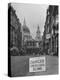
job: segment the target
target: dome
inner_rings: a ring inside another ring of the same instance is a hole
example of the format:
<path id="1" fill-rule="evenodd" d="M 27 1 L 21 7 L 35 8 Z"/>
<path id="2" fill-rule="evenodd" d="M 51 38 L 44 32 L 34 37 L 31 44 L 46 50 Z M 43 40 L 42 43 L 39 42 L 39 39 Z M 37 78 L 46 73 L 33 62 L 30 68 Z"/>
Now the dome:
<path id="1" fill-rule="evenodd" d="M 23 31 L 26 32 L 30 33 L 30 31 L 27 26 L 24 26 L 23 24 Z"/>
<path id="2" fill-rule="evenodd" d="M 22 28 L 23 26 L 23 32 L 28 33 L 30 33 L 30 31 L 28 27 L 26 25 L 25 18 L 24 21 Z"/>

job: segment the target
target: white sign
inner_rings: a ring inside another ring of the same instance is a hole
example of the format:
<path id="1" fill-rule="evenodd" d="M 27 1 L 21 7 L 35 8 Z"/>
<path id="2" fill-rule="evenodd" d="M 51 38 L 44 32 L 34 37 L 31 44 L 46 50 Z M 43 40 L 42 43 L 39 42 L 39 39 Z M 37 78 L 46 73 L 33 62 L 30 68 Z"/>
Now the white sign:
<path id="1" fill-rule="evenodd" d="M 29 72 L 35 72 L 46 71 L 46 61 L 45 57 L 33 57 L 35 58 L 30 58 L 29 61 Z"/>
<path id="2" fill-rule="evenodd" d="M 49 39 L 51 37 L 50 34 L 46 34 L 46 39 Z"/>

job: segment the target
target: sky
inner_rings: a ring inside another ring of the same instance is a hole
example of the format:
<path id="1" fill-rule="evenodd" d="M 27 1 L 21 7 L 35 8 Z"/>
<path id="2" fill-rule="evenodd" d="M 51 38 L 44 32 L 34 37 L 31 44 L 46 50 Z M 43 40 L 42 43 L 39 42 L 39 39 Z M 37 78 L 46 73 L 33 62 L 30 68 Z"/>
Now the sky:
<path id="1" fill-rule="evenodd" d="M 38 25 L 39 25 L 40 31 L 41 31 L 41 35 L 43 35 L 44 27 L 46 19 L 46 13 L 48 6 L 49 5 L 46 5 L 42 4 L 44 5 L 40 4 L 33 4 L 19 3 L 12 3 L 12 5 L 16 12 L 17 16 L 18 17 L 21 24 L 23 25 L 24 18 L 25 18 L 27 27 L 30 29 L 31 34 L 33 38 L 35 38 Z"/>

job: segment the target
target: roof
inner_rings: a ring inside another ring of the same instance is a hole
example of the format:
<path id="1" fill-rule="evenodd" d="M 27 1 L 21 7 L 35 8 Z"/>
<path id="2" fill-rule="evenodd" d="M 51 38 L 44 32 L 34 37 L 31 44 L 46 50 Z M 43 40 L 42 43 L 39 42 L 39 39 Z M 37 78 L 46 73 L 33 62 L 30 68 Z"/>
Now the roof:
<path id="1" fill-rule="evenodd" d="M 26 32 L 30 33 L 30 31 L 27 26 L 23 25 L 23 31 Z"/>

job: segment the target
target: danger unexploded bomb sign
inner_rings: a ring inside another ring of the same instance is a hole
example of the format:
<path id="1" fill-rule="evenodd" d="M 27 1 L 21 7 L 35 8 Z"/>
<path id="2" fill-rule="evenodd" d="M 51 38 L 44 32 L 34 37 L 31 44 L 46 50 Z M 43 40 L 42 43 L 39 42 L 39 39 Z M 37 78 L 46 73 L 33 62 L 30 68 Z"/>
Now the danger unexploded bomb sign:
<path id="1" fill-rule="evenodd" d="M 35 58 L 30 58 L 29 61 L 29 72 L 35 72 L 46 71 L 46 61 L 45 57 L 33 57 Z"/>

